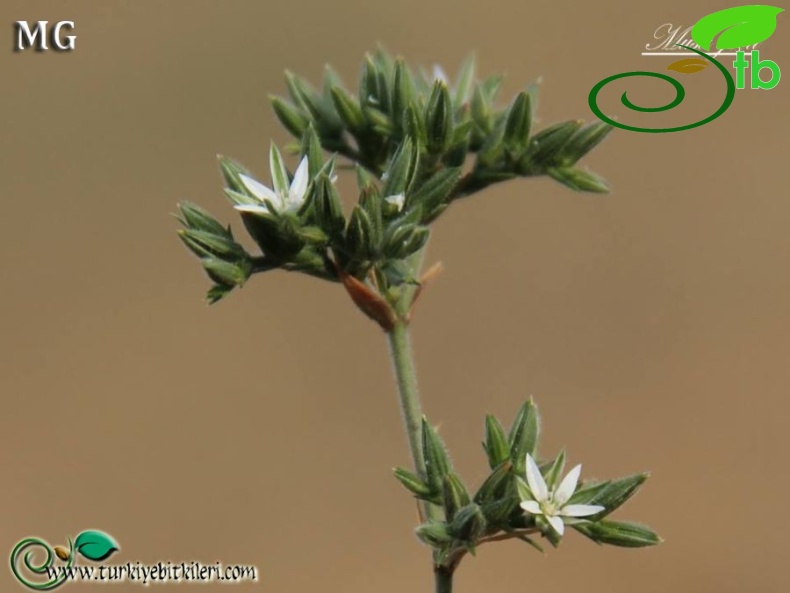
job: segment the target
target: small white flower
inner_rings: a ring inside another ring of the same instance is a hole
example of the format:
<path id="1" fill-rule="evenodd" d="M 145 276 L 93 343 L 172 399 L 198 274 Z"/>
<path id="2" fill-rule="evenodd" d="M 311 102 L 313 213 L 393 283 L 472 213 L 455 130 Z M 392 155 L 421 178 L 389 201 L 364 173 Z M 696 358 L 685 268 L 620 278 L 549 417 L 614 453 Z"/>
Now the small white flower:
<path id="1" fill-rule="evenodd" d="M 564 523 L 562 517 L 583 517 L 595 514 L 606 508 L 598 505 L 574 504 L 566 504 L 574 493 L 576 489 L 581 470 L 581 464 L 572 468 L 553 491 L 549 489 L 534 459 L 527 453 L 526 460 L 526 472 L 527 482 L 533 498 L 532 500 L 525 500 L 520 503 L 521 509 L 533 515 L 544 515 L 554 530 L 562 537 L 564 530 Z"/>
<path id="2" fill-rule="evenodd" d="M 278 211 L 296 212 L 304 202 L 309 179 L 309 164 L 307 156 L 304 156 L 298 166 L 289 187 L 283 187 L 288 181 L 280 183 L 280 192 L 268 187 L 256 180 L 244 174 L 238 176 L 250 193 L 262 202 L 259 204 L 236 204 L 235 209 L 246 212 L 270 213 L 269 209 L 264 200 L 269 200 Z M 271 167 L 273 179 L 279 174 L 283 175 L 285 171 L 275 169 L 279 166 L 279 160 L 272 159 Z M 278 184 L 276 180 L 273 184 L 277 189 Z"/>
<path id="3" fill-rule="evenodd" d="M 402 210 L 405 202 L 405 195 L 402 193 L 398 194 L 385 197 L 385 201 L 395 206 L 399 212 Z"/>

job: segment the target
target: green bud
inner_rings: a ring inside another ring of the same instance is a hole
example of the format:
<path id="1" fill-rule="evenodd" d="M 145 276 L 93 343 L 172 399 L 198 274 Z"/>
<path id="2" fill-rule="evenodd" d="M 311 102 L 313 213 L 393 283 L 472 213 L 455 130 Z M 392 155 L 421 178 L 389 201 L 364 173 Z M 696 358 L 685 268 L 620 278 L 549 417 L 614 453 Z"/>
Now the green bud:
<path id="1" fill-rule="evenodd" d="M 213 256 L 226 260 L 231 260 L 242 259 L 246 257 L 246 253 L 242 246 L 227 237 L 227 231 L 223 231 L 223 235 L 217 235 L 212 232 L 189 229 L 183 229 L 179 232 L 179 236 L 188 248 L 200 257 Z"/>
<path id="2" fill-rule="evenodd" d="M 562 160 L 565 165 L 573 165 L 602 141 L 614 128 L 608 124 L 603 122 L 595 122 L 576 131 L 564 148 L 562 152 Z"/>
<path id="3" fill-rule="evenodd" d="M 450 534 L 446 523 L 437 521 L 430 521 L 417 527 L 415 531 L 418 538 L 425 543 L 433 547 L 439 548 L 451 542 L 454 538 Z"/>
<path id="4" fill-rule="evenodd" d="M 425 110 L 425 117 L 427 137 L 427 149 L 430 154 L 442 154 L 448 147 L 452 132 L 452 109 L 448 89 L 442 81 L 436 81 L 434 85 Z"/>
<path id="5" fill-rule="evenodd" d="M 606 544 L 622 547 L 630 547 L 635 548 L 656 545 L 663 541 L 654 531 L 645 526 L 629 522 L 599 521 L 595 522 L 582 522 L 571 525 L 576 530 L 597 543 Z"/>
<path id="6" fill-rule="evenodd" d="M 532 111 L 530 103 L 530 97 L 528 93 L 524 92 L 518 94 L 511 105 L 507 115 L 504 131 L 503 141 L 505 145 L 513 154 L 519 155 L 528 147 L 532 115 Z"/>
<path id="7" fill-rule="evenodd" d="M 516 473 L 523 474 L 526 470 L 526 453 L 534 457 L 536 452 L 540 433 L 540 420 L 538 410 L 531 398 L 521 406 L 509 431 L 508 439 L 510 450 L 510 458 L 515 468 Z"/>
<path id="8" fill-rule="evenodd" d="M 280 97 L 270 95 L 269 99 L 272 105 L 273 110 L 284 127 L 296 138 L 301 138 L 308 126 L 310 120 L 296 106 Z"/>
<path id="9" fill-rule="evenodd" d="M 408 197 L 408 203 L 410 207 L 413 205 L 419 205 L 424 208 L 425 215 L 423 223 L 428 223 L 435 219 L 451 201 L 452 195 L 452 191 L 457 184 L 460 176 L 461 167 L 452 167 L 441 170 L 426 181 L 418 191 Z"/>
<path id="10" fill-rule="evenodd" d="M 567 168 L 551 168 L 547 171 L 550 176 L 561 183 L 574 190 L 595 193 L 608 193 L 609 187 L 603 179 L 594 173 L 573 167 Z"/>
<path id="11" fill-rule="evenodd" d="M 407 107 L 415 101 L 415 94 L 413 76 L 403 60 L 399 58 L 395 61 L 391 111 L 393 120 L 394 128 L 399 134 L 403 134 L 405 115 Z"/>
<path id="12" fill-rule="evenodd" d="M 443 503 L 447 520 L 451 521 L 458 510 L 470 503 L 469 493 L 458 475 L 451 472 L 444 477 L 443 486 Z"/>
<path id="13" fill-rule="evenodd" d="M 210 257 L 202 259 L 202 264 L 209 277 L 218 284 L 229 286 L 242 286 L 249 277 L 251 270 L 251 266 L 244 262 L 237 263 L 226 261 Z"/>
<path id="14" fill-rule="evenodd" d="M 344 231 L 346 224 L 339 195 L 326 173 L 322 173 L 316 180 L 315 199 L 315 213 L 318 224 L 328 236 L 332 242 L 337 242 L 342 241 Z"/>
<path id="15" fill-rule="evenodd" d="M 594 516 L 597 518 L 605 517 L 621 506 L 633 496 L 650 475 L 646 473 L 639 473 L 616 480 L 611 481 L 587 502 L 582 504 L 592 504 L 604 506 L 606 510 Z"/>
<path id="16" fill-rule="evenodd" d="M 520 499 L 515 496 L 507 496 L 481 505 L 481 509 L 489 525 L 501 525 L 506 523 L 510 517 L 519 507 Z"/>
<path id="17" fill-rule="evenodd" d="M 490 468 L 494 469 L 510 458 L 510 448 L 503 428 L 499 420 L 492 415 L 488 414 L 485 419 L 485 441 L 482 446 L 487 455 Z"/>
<path id="18" fill-rule="evenodd" d="M 177 205 L 183 217 L 181 220 L 182 224 L 188 228 L 207 232 L 216 235 L 229 235 L 228 230 L 205 210 L 194 204 L 187 202 L 183 202 Z"/>
<path id="19" fill-rule="evenodd" d="M 331 88 L 331 98 L 335 108 L 340 117 L 348 128 L 353 133 L 359 133 L 365 129 L 366 125 L 366 121 L 365 116 L 357 100 L 349 95 L 346 91 L 339 87 Z"/>
<path id="20" fill-rule="evenodd" d="M 496 467 L 480 487 L 475 495 L 474 500 L 480 504 L 494 500 L 501 497 L 513 482 L 513 466 L 511 462 L 506 461 L 499 466 Z"/>
<path id="21" fill-rule="evenodd" d="M 527 155 L 529 162 L 533 165 L 526 168 L 531 169 L 536 168 L 541 171 L 549 167 L 563 163 L 561 154 L 565 146 L 573 135 L 578 131 L 582 124 L 582 120 L 576 120 L 553 125 L 536 134 L 530 141 Z"/>
<path id="22" fill-rule="evenodd" d="M 449 532 L 456 538 L 463 541 L 473 542 L 484 533 L 487 524 L 486 519 L 479 505 L 472 503 L 458 510 L 449 526 Z"/>
<path id="23" fill-rule="evenodd" d="M 382 191 L 384 196 L 389 196 L 404 193 L 412 178 L 412 168 L 414 164 L 413 155 L 413 146 L 411 140 L 406 138 L 396 151 L 385 174 L 385 182 Z"/>
<path id="24" fill-rule="evenodd" d="M 422 436 L 424 460 L 426 468 L 428 482 L 433 492 L 438 492 L 442 489 L 445 476 L 451 471 L 451 465 L 449 457 L 443 442 L 434 428 L 428 423 L 427 419 L 423 415 L 422 422 Z"/>

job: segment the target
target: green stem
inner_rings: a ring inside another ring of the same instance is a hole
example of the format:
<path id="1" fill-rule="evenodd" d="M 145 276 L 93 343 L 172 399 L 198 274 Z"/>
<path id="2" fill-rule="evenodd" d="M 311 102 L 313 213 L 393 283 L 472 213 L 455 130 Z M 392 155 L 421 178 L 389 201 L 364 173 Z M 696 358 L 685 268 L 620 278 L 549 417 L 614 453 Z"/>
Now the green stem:
<path id="1" fill-rule="evenodd" d="M 453 572 L 451 568 L 443 567 L 435 567 L 435 593 L 452 593 L 453 577 Z"/>
<path id="2" fill-rule="evenodd" d="M 422 413 L 419 395 L 415 368 L 407 323 L 399 320 L 388 334 L 390 351 L 397 382 L 403 419 L 409 442 L 410 450 L 414 467 L 418 475 L 425 480 L 426 472 L 423 453 L 422 436 Z"/>

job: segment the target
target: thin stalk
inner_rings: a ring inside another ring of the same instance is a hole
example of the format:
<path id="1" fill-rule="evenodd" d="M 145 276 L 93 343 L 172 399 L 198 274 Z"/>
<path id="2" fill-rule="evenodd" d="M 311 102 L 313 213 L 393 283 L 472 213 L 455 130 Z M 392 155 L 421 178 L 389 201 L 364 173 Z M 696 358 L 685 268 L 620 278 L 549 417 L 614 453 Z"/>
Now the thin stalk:
<path id="1" fill-rule="evenodd" d="M 452 569 L 440 566 L 435 568 L 435 593 L 452 593 L 453 577 L 453 571 Z"/>

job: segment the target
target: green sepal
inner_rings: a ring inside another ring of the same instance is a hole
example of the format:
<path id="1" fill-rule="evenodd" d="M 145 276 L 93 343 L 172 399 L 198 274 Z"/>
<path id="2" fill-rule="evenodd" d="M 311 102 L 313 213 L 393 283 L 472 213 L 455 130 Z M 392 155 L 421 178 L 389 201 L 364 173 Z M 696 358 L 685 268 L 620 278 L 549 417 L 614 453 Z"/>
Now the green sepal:
<path id="1" fill-rule="evenodd" d="M 431 496 L 431 490 L 426 482 L 418 476 L 402 467 L 396 467 L 393 471 L 395 477 L 403 486 L 417 497 L 423 499 L 429 499 Z"/>
<path id="2" fill-rule="evenodd" d="M 471 97 L 473 85 L 474 85 L 476 66 L 476 58 L 474 54 L 470 54 L 463 62 L 459 70 L 456 83 L 453 94 L 453 102 L 457 109 L 468 103 Z"/>
<path id="3" fill-rule="evenodd" d="M 329 177 L 326 173 L 322 173 L 316 178 L 315 193 L 315 214 L 318 224 L 324 231 L 327 235 L 332 243 L 337 243 L 342 242 L 344 235 L 346 224 L 339 195 Z"/>
<path id="4" fill-rule="evenodd" d="M 415 99 L 415 93 L 413 77 L 408 67 L 403 60 L 399 58 L 395 61 L 394 68 L 394 76 L 392 92 L 391 113 L 395 130 L 399 135 L 403 135 L 406 109 Z"/>
<path id="5" fill-rule="evenodd" d="M 254 177 L 243 165 L 229 158 L 222 155 L 218 155 L 220 167 L 226 186 L 231 190 L 239 194 L 250 197 L 255 204 L 259 202 L 247 188 L 241 180 L 239 175 L 243 174 L 250 177 Z"/>
<path id="6" fill-rule="evenodd" d="M 657 545 L 663 541 L 651 528 L 636 523 L 607 521 L 591 522 L 587 521 L 570 524 L 574 529 L 597 543 L 625 547 L 636 548 Z"/>
<path id="7" fill-rule="evenodd" d="M 540 432 L 540 419 L 538 410 L 531 398 L 523 404 L 519 410 L 509 431 L 508 440 L 511 460 L 517 474 L 522 475 L 526 472 L 526 455 L 529 454 L 535 458 Z"/>
<path id="8" fill-rule="evenodd" d="M 562 449 L 551 464 L 545 474 L 545 480 L 549 489 L 552 490 L 557 488 L 562 477 L 566 460 L 566 451 Z"/>
<path id="9" fill-rule="evenodd" d="M 323 153 L 320 140 L 313 126 L 309 125 L 301 139 L 301 144 L 300 153 L 301 157 L 307 157 L 308 161 L 308 175 L 310 180 L 314 180 L 324 167 Z M 331 170 L 326 173 L 331 176 Z"/>

